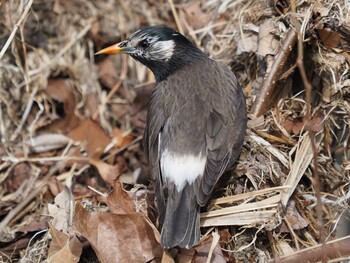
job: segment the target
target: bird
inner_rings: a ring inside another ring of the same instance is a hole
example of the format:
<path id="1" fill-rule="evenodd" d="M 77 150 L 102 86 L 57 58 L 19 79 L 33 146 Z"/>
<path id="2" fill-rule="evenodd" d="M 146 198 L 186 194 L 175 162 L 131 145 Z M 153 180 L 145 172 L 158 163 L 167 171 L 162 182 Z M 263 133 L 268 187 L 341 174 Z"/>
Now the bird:
<path id="1" fill-rule="evenodd" d="M 229 67 L 210 58 L 183 35 L 175 30 L 164 25 L 146 26 L 133 33 L 123 41 L 103 49 L 95 54 L 127 54 L 150 69 L 155 77 L 156 85 L 149 100 L 146 125 L 143 138 L 143 146 L 150 170 L 155 192 L 155 201 L 159 216 L 160 234 L 160 242 L 164 249 L 169 249 L 174 247 L 189 248 L 197 245 L 200 241 L 200 211 L 207 203 L 219 178 L 226 172 L 231 170 L 236 162 L 243 146 L 247 123 L 247 115 L 245 97 L 244 93 L 235 75 Z"/>

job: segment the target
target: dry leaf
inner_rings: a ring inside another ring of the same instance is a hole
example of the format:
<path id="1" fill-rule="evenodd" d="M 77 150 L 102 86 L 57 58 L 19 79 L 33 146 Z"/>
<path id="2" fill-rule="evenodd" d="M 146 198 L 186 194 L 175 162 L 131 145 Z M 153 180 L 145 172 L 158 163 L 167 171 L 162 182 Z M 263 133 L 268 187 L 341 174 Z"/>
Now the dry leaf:
<path id="1" fill-rule="evenodd" d="M 321 1 L 316 1 L 313 9 L 313 12 L 316 13 L 320 14 L 321 17 L 324 17 L 328 15 L 330 11 L 330 9 L 325 6 Z"/>
<path id="2" fill-rule="evenodd" d="M 64 186 L 61 182 L 57 180 L 57 177 L 54 177 L 50 178 L 50 179 L 47 184 L 50 191 L 53 196 L 57 196 L 59 193 L 63 191 L 64 187 Z"/>
<path id="3" fill-rule="evenodd" d="M 26 234 L 29 232 L 37 232 L 48 228 L 48 222 L 45 220 L 37 221 L 39 220 L 33 220 L 35 221 L 31 221 L 29 224 L 22 227 L 18 230 L 18 231 L 23 233 Z"/>
<path id="4" fill-rule="evenodd" d="M 128 131 L 123 131 L 118 128 L 115 128 L 112 133 L 112 137 L 115 145 L 117 148 L 121 148 L 131 143 L 135 138 L 135 137 L 130 134 L 132 132 Z"/>
<path id="5" fill-rule="evenodd" d="M 50 225 L 50 232 L 52 239 L 49 249 L 48 254 L 50 263 L 61 263 L 63 262 L 68 263 L 79 262 L 82 251 L 83 245 L 75 235 L 71 239 L 68 234 L 65 234 L 56 229 L 53 225 Z"/>
<path id="6" fill-rule="evenodd" d="M 201 8 L 201 1 L 197 0 L 190 2 L 182 7 L 180 11 L 180 16 L 184 17 L 183 18 L 191 28 L 196 29 L 202 28 L 204 27 L 211 21 L 212 17 L 211 13 L 204 13 Z"/>
<path id="7" fill-rule="evenodd" d="M 209 253 L 213 238 L 211 237 L 210 237 L 199 245 L 200 246 L 196 247 L 197 254 L 195 260 L 196 263 L 206 263 L 208 258 Z M 218 242 L 213 251 L 213 252 L 210 263 L 211 262 L 216 263 L 223 263 L 227 262 L 227 261 L 223 255 L 223 254 L 220 246 Z"/>
<path id="8" fill-rule="evenodd" d="M 48 209 L 49 215 L 53 218 L 52 223 L 52 225 L 60 231 L 63 231 L 64 233 L 68 233 L 69 221 L 71 211 L 70 210 L 70 202 L 72 201 L 68 191 L 64 190 L 56 196 L 54 200 L 54 204 L 48 204 Z"/>
<path id="9" fill-rule="evenodd" d="M 132 199 L 128 194 L 123 188 L 121 182 L 120 184 L 119 180 L 115 180 L 114 183 L 114 187 L 112 192 L 108 195 L 107 199 L 107 203 L 112 213 L 117 214 L 127 214 L 134 213 L 135 211 L 135 205 Z"/>
<path id="10" fill-rule="evenodd" d="M 106 163 L 100 160 L 90 158 L 92 159 L 89 160 L 90 164 L 94 165 L 98 170 L 100 175 L 103 179 L 106 182 L 112 185 L 113 185 L 113 183 L 120 175 L 121 174 L 119 165 L 118 164 L 113 166 Z"/>
<path id="11" fill-rule="evenodd" d="M 102 61 L 97 64 L 98 68 L 98 75 L 101 83 L 105 86 L 111 90 L 118 80 L 117 78 L 118 74 L 116 70 L 116 68 L 114 62 L 113 62 L 111 57 L 107 57 L 107 58 L 102 60 Z"/>
<path id="12" fill-rule="evenodd" d="M 279 45 L 280 45 L 278 41 L 275 37 L 273 33 L 275 30 L 275 24 L 273 20 L 274 19 L 266 19 L 259 27 L 259 35 L 258 40 L 259 38 L 258 44 L 257 55 L 264 57 L 267 55 L 275 55 L 276 51 L 279 47 Z"/>
<path id="13" fill-rule="evenodd" d="M 64 147 L 70 142 L 70 138 L 64 135 L 55 133 L 48 133 L 46 134 L 42 134 L 32 138 L 26 139 L 25 143 L 33 153 L 41 153 L 59 149 Z"/>
<path id="14" fill-rule="evenodd" d="M 86 149 L 90 157 L 98 156 L 103 153 L 104 148 L 109 144 L 110 140 L 108 136 L 100 126 L 98 123 L 90 119 L 85 119 L 80 122 L 79 125 L 68 134 L 71 139 L 77 142 L 81 142 L 82 144 L 86 144 Z"/>
<path id="15" fill-rule="evenodd" d="M 8 191 L 12 192 L 16 192 L 17 189 L 31 176 L 32 172 L 32 170 L 29 164 L 24 162 L 16 165 L 5 182 L 6 182 L 6 187 Z"/>
<path id="16" fill-rule="evenodd" d="M 309 225 L 309 222 L 304 219 L 300 214 L 297 208 L 294 200 L 290 200 L 287 206 L 285 217 L 288 221 L 293 230 L 298 230 L 303 229 Z M 289 232 L 288 228 L 286 226 L 284 222 L 281 226 L 280 231 L 280 232 L 284 233 L 285 232 Z"/>
<path id="17" fill-rule="evenodd" d="M 324 116 L 322 112 L 321 111 L 317 111 L 307 123 L 306 121 L 306 129 L 312 131 L 316 133 L 320 132 L 324 127 Z"/>
<path id="18" fill-rule="evenodd" d="M 244 33 L 244 37 L 239 39 L 238 43 L 237 44 L 237 49 L 236 54 L 239 55 L 243 53 L 248 52 L 246 53 L 256 52 L 258 48 L 258 37 L 255 33 L 247 32 L 249 33 Z"/>
<path id="19" fill-rule="evenodd" d="M 274 0 L 275 4 L 275 7 L 278 12 L 282 15 L 287 13 L 289 11 L 290 7 L 290 1 L 286 0 Z"/>
<path id="20" fill-rule="evenodd" d="M 288 118 L 283 121 L 282 123 L 286 131 L 290 134 L 298 135 L 304 127 L 305 125 L 305 129 L 315 132 L 320 132 L 324 127 L 324 116 L 322 112 L 321 111 L 317 111 L 311 118 L 308 122 L 306 116 L 302 118 L 296 118 L 292 120 Z"/>
<path id="21" fill-rule="evenodd" d="M 49 79 L 47 89 L 47 94 L 53 99 L 64 105 L 63 106 L 63 118 L 56 120 L 42 129 L 47 132 L 53 132 L 57 133 L 59 131 L 65 133 L 69 131 L 73 128 L 79 123 L 79 119 L 77 117 L 74 113 L 75 107 L 76 106 L 75 95 L 73 91 L 73 87 L 70 82 L 63 79 Z"/>
<path id="22" fill-rule="evenodd" d="M 141 213 L 136 213 L 124 215 L 118 215 L 108 212 L 94 212 L 90 213 L 85 210 L 79 203 L 76 207 L 74 221 L 74 227 L 78 233 L 86 238 L 93 248 L 98 258 L 101 262 L 138 263 L 142 263 L 150 261 L 156 258 L 160 259 L 162 255 L 162 249 L 155 239 L 153 231 L 146 221 L 144 217 Z"/>
<path id="23" fill-rule="evenodd" d="M 325 47 L 330 48 L 337 48 L 340 42 L 340 34 L 337 32 L 332 31 L 332 30 L 327 28 L 323 28 L 318 30 L 317 31 L 321 41 Z"/>
<path id="24" fill-rule="evenodd" d="M 175 261 L 175 262 L 180 263 L 189 263 L 194 262 L 195 258 L 196 250 L 194 248 L 188 249 L 182 248 L 176 256 Z"/>

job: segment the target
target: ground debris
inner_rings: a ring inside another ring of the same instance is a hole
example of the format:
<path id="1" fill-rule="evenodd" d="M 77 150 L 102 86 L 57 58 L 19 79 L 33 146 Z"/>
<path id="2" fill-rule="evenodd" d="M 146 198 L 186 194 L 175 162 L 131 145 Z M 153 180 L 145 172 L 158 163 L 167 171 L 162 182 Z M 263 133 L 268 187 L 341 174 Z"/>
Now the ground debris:
<path id="1" fill-rule="evenodd" d="M 192 1 L 113 1 L 49 0 L 23 1 L 0 1 L 0 212 L 0 261 L 61 262 L 63 257 L 73 263 L 93 257 L 102 262 L 120 262 L 126 258 L 138 262 L 205 262 L 210 258 L 216 262 L 271 262 L 281 260 L 285 262 L 316 261 L 325 258 L 350 257 L 349 229 L 343 226 L 349 226 L 350 174 L 350 7 L 348 1 L 292 1 L 286 0 Z M 160 248 L 153 188 L 149 183 L 149 171 L 140 145 L 146 118 L 146 108 L 154 86 L 152 73 L 126 56 L 94 56 L 95 52 L 108 45 L 120 41 L 141 27 L 155 24 L 164 24 L 183 31 L 189 39 L 211 57 L 232 67 L 246 94 L 250 121 L 244 147 L 236 168 L 219 182 L 207 209 L 202 212 L 202 238 L 200 246 L 190 249 L 175 249 L 165 252 Z"/>

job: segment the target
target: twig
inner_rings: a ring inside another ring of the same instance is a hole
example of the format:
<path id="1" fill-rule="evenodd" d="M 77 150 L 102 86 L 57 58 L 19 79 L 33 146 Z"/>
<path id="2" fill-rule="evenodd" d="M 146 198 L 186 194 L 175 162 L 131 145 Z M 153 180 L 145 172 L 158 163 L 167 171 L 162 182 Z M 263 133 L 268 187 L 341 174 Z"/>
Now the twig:
<path id="1" fill-rule="evenodd" d="M 142 140 L 142 136 L 138 136 L 140 137 L 135 138 L 133 141 L 126 145 L 112 152 L 108 155 L 101 159 L 104 161 L 110 158 L 110 157 L 118 154 L 129 148 L 131 146 L 137 143 Z"/>
<path id="2" fill-rule="evenodd" d="M 122 61 L 123 61 L 122 65 L 122 69 L 119 80 L 115 84 L 104 100 L 101 101 L 101 105 L 99 105 L 98 109 L 95 111 L 92 117 L 93 120 L 97 120 L 98 117 L 100 112 L 103 112 L 103 109 L 113 96 L 119 89 L 120 87 L 127 75 L 128 69 L 128 57 L 126 56 L 124 56 Z"/>
<path id="3" fill-rule="evenodd" d="M 169 3 L 171 8 L 172 12 L 173 15 L 178 29 L 181 34 L 184 34 L 184 32 L 181 24 L 178 17 L 173 1 L 174 0 L 168 0 Z"/>
<path id="4" fill-rule="evenodd" d="M 303 83 L 305 89 L 306 97 L 306 117 L 309 122 L 311 118 L 311 98 L 312 86 L 307 76 L 304 64 L 304 34 L 306 26 L 308 22 L 311 17 L 312 11 L 314 5 L 311 5 L 306 14 L 302 25 L 298 22 L 295 15 L 292 20 L 294 25 L 297 30 L 298 34 L 298 54 L 297 63 L 298 67 Z M 320 253 L 322 256 L 322 262 L 326 262 L 326 256 L 328 257 L 323 248 L 325 245 L 325 241 L 324 228 L 322 222 L 323 216 L 321 194 L 321 186 L 318 169 L 318 154 L 317 147 L 315 139 L 315 132 L 309 129 L 309 136 L 312 150 L 313 154 L 313 180 L 317 201 L 316 207 L 317 221 L 317 228 L 319 232 L 319 242 L 322 243 L 322 253 Z M 294 1 L 292 4 L 292 8 L 294 15 L 296 12 L 296 7 Z M 308 126 L 306 123 L 306 129 Z"/>
<path id="5" fill-rule="evenodd" d="M 265 77 L 258 94 L 252 106 L 250 113 L 256 117 L 258 117 L 263 114 L 267 107 L 269 102 L 269 98 L 270 98 L 279 79 L 282 72 L 283 67 L 293 48 L 296 43 L 298 34 L 293 28 L 290 28 L 287 33 L 286 37 L 281 47 L 275 57 L 274 62 L 270 71 Z"/>
<path id="6" fill-rule="evenodd" d="M 13 29 L 10 35 L 2 49 L 1 48 L 0 55 L 0 61 L 1 59 L 7 50 L 13 39 L 16 33 L 16 32 L 20 26 L 23 21 L 26 17 L 32 5 L 33 1 L 34 0 L 29 0 L 20 18 L 16 24 L 15 24 Z"/>
<path id="7" fill-rule="evenodd" d="M 61 156 L 43 157 L 31 158 L 23 157 L 19 158 L 10 156 L 3 156 L 5 157 L 1 157 L 0 160 L 6 162 L 18 163 L 23 162 L 37 162 L 41 163 L 46 162 L 50 162 L 69 161 L 77 161 L 88 162 L 89 158 L 88 157 L 70 156 Z"/>
<path id="8" fill-rule="evenodd" d="M 23 128 L 24 125 L 31 110 L 34 100 L 35 97 L 38 90 L 38 86 L 36 86 L 33 90 L 30 95 L 30 97 L 25 110 L 22 117 L 20 124 L 18 125 L 16 129 L 12 135 L 10 139 L 10 141 L 14 141 L 17 137 L 19 133 Z"/>
<path id="9" fill-rule="evenodd" d="M 324 258 L 333 259 L 331 258 L 336 258 L 340 256 L 346 256 L 350 255 L 350 235 L 342 238 L 331 241 L 324 244 L 321 244 L 301 250 L 292 255 L 286 256 L 280 258 L 281 262 L 286 263 L 309 262 L 316 262 Z M 272 260 L 269 262 L 277 262 Z"/>
<path id="10" fill-rule="evenodd" d="M 16 216 L 16 215 L 22 211 L 24 207 L 28 205 L 32 200 L 34 198 L 42 191 L 43 191 L 43 188 L 54 173 L 59 169 L 60 165 L 56 163 L 56 165 L 52 167 L 44 178 L 40 180 L 40 182 L 36 188 L 32 190 L 26 198 L 8 213 L 5 217 L 0 223 L 0 234 L 4 229 Z"/>
<path id="11" fill-rule="evenodd" d="M 57 64 L 59 60 L 63 55 L 67 53 L 67 51 L 73 47 L 76 43 L 79 40 L 86 35 L 89 30 L 90 30 L 95 19 L 91 19 L 83 29 L 78 33 L 76 37 L 74 37 L 68 42 L 66 46 L 61 49 L 60 52 L 55 55 L 54 58 L 49 61 L 49 63 L 46 63 L 39 68 L 34 70 L 30 71 L 30 76 L 32 76 L 41 73 L 42 71 L 50 69 L 53 65 Z"/>
<path id="12" fill-rule="evenodd" d="M 324 228 L 322 222 L 323 213 L 322 211 L 321 188 L 320 180 L 319 176 L 317 159 L 318 155 L 317 148 L 315 140 L 315 132 L 309 129 L 309 135 L 312 149 L 313 153 L 313 166 L 314 166 L 313 170 L 314 184 L 316 194 L 317 202 L 316 208 L 317 220 L 317 227 L 320 234 L 319 240 L 323 244 L 325 240 L 324 237 Z M 311 119 L 311 97 L 312 87 L 305 70 L 304 61 L 303 32 L 302 32 L 307 22 L 308 21 L 304 20 L 301 26 L 295 19 L 296 23 L 296 28 L 297 26 L 299 36 L 298 39 L 298 54 L 297 63 L 298 67 L 303 83 L 305 89 L 306 97 L 306 117 L 308 121 Z M 313 6 L 312 4 L 307 13 L 311 14 Z M 306 14 L 305 19 L 310 19 L 310 15 L 307 16 Z M 308 126 L 306 123 L 306 129 Z"/>

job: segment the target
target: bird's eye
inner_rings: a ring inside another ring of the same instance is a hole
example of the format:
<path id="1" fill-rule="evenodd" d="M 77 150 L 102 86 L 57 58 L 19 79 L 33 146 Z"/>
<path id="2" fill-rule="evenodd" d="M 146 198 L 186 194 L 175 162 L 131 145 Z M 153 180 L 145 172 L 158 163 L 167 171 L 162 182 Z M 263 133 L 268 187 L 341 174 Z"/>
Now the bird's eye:
<path id="1" fill-rule="evenodd" d="M 139 44 L 140 47 L 145 49 L 146 48 L 150 45 L 148 41 L 149 40 L 143 39 L 145 40 L 142 40 Z"/>

